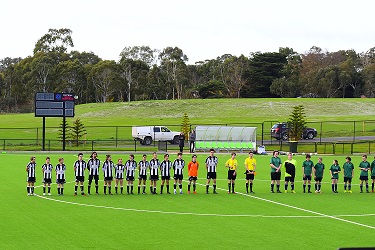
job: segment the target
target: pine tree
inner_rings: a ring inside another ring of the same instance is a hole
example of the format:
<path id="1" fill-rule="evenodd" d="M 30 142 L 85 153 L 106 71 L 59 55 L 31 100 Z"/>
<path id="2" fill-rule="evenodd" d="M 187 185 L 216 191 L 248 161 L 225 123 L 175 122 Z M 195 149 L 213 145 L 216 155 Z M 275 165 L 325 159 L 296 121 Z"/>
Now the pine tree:
<path id="1" fill-rule="evenodd" d="M 68 124 L 67 120 L 65 118 L 65 140 L 69 140 L 71 138 L 70 135 L 70 131 L 71 127 Z M 62 141 L 63 139 L 63 127 L 64 119 L 62 119 L 61 123 L 59 124 L 58 137 L 56 137 Z"/>
<path id="2" fill-rule="evenodd" d="M 188 135 L 189 137 L 190 127 L 190 123 L 188 115 L 185 113 L 184 112 L 183 118 L 181 130 L 184 134 L 185 135 L 185 139 L 189 138 Z"/>
<path id="3" fill-rule="evenodd" d="M 305 113 L 303 105 L 293 106 L 293 110 L 289 117 L 288 123 L 289 131 L 289 137 L 292 141 L 296 141 L 302 138 L 303 131 L 306 124 L 305 118 L 306 119 Z"/>
<path id="4" fill-rule="evenodd" d="M 86 130 L 82 122 L 78 117 L 73 123 L 73 126 L 71 128 L 71 136 L 74 141 L 76 141 L 76 145 L 78 148 L 79 142 L 79 141 L 82 137 L 83 136 L 87 134 Z"/>

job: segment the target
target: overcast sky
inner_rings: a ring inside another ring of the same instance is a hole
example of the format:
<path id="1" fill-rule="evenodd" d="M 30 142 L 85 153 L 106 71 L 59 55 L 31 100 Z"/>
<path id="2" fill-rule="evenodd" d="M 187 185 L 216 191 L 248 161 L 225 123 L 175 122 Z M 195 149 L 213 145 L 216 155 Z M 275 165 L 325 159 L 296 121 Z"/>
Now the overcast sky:
<path id="1" fill-rule="evenodd" d="M 25 57 L 32 54 L 35 43 L 42 36 L 47 33 L 49 28 L 70 28 L 73 32 L 74 51 L 92 51 L 103 59 L 118 60 L 120 53 L 125 46 L 148 45 L 152 48 L 162 49 L 168 46 L 179 46 L 189 58 L 189 64 L 202 60 L 215 58 L 224 54 L 243 55 L 248 56 L 250 52 L 277 52 L 279 47 L 290 47 L 301 54 L 314 45 L 329 51 L 336 51 L 342 49 L 354 49 L 358 52 L 366 51 L 375 46 L 375 38 L 374 13 L 375 1 L 369 0 L 350 1 L 346 0 L 261 0 L 255 1 L 247 0 L 191 0 L 187 1 L 171 0 L 68 0 L 61 1 L 50 0 L 1 0 L 0 11 L 1 16 L 0 59 L 7 57 Z"/>

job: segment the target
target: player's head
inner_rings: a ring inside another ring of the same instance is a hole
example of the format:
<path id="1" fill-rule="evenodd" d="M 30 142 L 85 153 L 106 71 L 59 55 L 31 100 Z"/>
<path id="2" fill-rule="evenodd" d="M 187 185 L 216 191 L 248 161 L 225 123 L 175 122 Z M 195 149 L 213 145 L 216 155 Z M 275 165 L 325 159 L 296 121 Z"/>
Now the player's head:
<path id="1" fill-rule="evenodd" d="M 47 156 L 46 159 L 46 163 L 48 163 L 49 165 L 50 161 L 50 157 Z"/>
<path id="2" fill-rule="evenodd" d="M 249 153 L 249 157 L 252 158 L 253 158 L 253 151 L 250 151 Z"/>
<path id="3" fill-rule="evenodd" d="M 156 159 L 157 157 L 157 153 L 155 152 L 153 152 L 153 159 Z"/>
<path id="4" fill-rule="evenodd" d="M 351 157 L 347 156 L 349 157 L 346 157 L 346 162 L 350 162 L 351 161 Z"/>
<path id="5" fill-rule="evenodd" d="M 319 157 L 318 160 L 319 163 L 322 163 L 322 157 Z"/>
<path id="6" fill-rule="evenodd" d="M 94 150 L 94 153 L 93 151 L 90 157 L 90 158 L 94 158 L 94 160 L 97 156 L 97 154 Z"/>
<path id="7" fill-rule="evenodd" d="M 132 162 L 134 159 L 134 154 L 130 154 L 129 157 L 129 158 Z"/>
<path id="8" fill-rule="evenodd" d="M 78 156 L 79 160 L 82 160 L 83 156 L 83 153 L 78 153 Z"/>
<path id="9" fill-rule="evenodd" d="M 111 161 L 111 156 L 112 155 L 108 154 L 106 156 L 106 161 Z"/>
<path id="10" fill-rule="evenodd" d="M 334 165 L 338 165 L 338 163 L 339 165 L 338 160 L 334 159 L 333 162 Z"/>
<path id="11" fill-rule="evenodd" d="M 164 157 L 165 160 L 168 160 L 169 158 L 169 154 L 165 154 Z"/>
<path id="12" fill-rule="evenodd" d="M 122 160 L 123 162 L 122 158 L 119 158 L 118 160 L 118 164 L 122 164 Z"/>
<path id="13" fill-rule="evenodd" d="M 31 156 L 30 159 L 31 162 L 35 162 L 36 158 L 35 156 Z"/>
<path id="14" fill-rule="evenodd" d="M 64 161 L 64 157 L 63 159 L 62 157 L 58 159 L 58 160 L 61 165 Z"/>
<path id="15" fill-rule="evenodd" d="M 215 152 L 215 151 L 212 147 L 210 150 L 210 156 L 213 156 Z"/>
<path id="16" fill-rule="evenodd" d="M 274 150 L 273 152 L 273 156 L 276 157 L 278 157 L 279 153 L 279 151 L 278 150 Z"/>
<path id="17" fill-rule="evenodd" d="M 367 160 L 367 155 L 365 154 L 363 155 L 362 156 L 362 160 L 365 161 Z"/>
<path id="18" fill-rule="evenodd" d="M 306 160 L 310 160 L 311 159 L 311 155 L 310 154 L 306 154 Z"/>
<path id="19" fill-rule="evenodd" d="M 177 156 L 180 160 L 182 157 L 182 152 L 178 152 L 177 155 Z"/>
<path id="20" fill-rule="evenodd" d="M 234 152 L 231 153 L 231 157 L 233 160 L 236 156 L 236 153 Z"/>
<path id="21" fill-rule="evenodd" d="M 147 155 L 146 154 L 142 154 L 144 155 L 142 156 L 144 161 L 147 159 Z"/>
<path id="22" fill-rule="evenodd" d="M 196 162 L 197 156 L 198 155 L 193 154 L 192 157 L 192 161 L 195 162 Z"/>
<path id="23" fill-rule="evenodd" d="M 294 153 L 289 152 L 288 155 L 288 160 L 292 160 L 293 154 Z"/>

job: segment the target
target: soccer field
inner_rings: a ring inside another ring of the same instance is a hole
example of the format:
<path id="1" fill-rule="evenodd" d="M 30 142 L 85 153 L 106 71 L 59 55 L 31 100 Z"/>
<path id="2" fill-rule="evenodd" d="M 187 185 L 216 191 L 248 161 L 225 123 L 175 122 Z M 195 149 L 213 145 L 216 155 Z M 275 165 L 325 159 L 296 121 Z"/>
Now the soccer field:
<path id="1" fill-rule="evenodd" d="M 205 194 L 205 181 L 206 171 L 204 165 L 207 154 L 198 154 L 198 161 L 201 165 L 198 174 L 197 195 L 187 194 L 187 169 L 184 170 L 183 194 L 143 195 L 103 195 L 103 177 L 101 176 L 99 195 L 83 196 L 74 196 L 74 180 L 73 163 L 77 158 L 75 153 L 56 154 L 36 153 L 37 171 L 36 196 L 27 196 L 25 168 L 31 154 L 0 154 L 2 169 L 0 177 L 1 185 L 0 191 L 2 199 L 0 211 L 2 223 L 0 249 L 59 249 L 97 248 L 120 249 L 174 249 L 178 248 L 221 249 L 247 248 L 260 249 L 335 249 L 339 247 L 375 246 L 375 211 L 375 193 L 359 193 L 359 172 L 358 167 L 361 157 L 353 156 L 352 161 L 355 166 L 353 182 L 353 193 L 344 193 L 342 173 L 340 175 L 338 193 L 331 193 L 329 170 L 333 159 L 338 159 L 341 167 L 344 162 L 345 156 L 322 156 L 326 167 L 321 194 L 302 193 L 302 182 L 301 165 L 305 156 L 294 156 L 298 164 L 296 178 L 296 194 L 288 193 L 270 193 L 269 168 L 270 155 L 254 156 L 257 160 L 257 174 L 254 181 L 254 195 L 246 195 L 245 188 L 244 161 L 248 154 L 237 154 L 239 169 L 236 184 L 236 194 L 227 194 L 226 168 L 224 164 L 231 154 L 217 154 L 219 159 L 218 180 L 218 195 Z M 67 168 L 67 175 L 64 196 L 57 196 L 56 184 L 52 185 L 52 196 L 42 196 L 42 167 L 46 156 L 51 156 L 51 163 L 55 166 L 59 157 L 64 157 Z M 118 158 L 129 159 L 127 154 L 113 154 L 112 159 L 116 163 Z M 98 157 L 102 162 L 106 157 L 99 151 Z M 187 154 L 183 156 L 187 164 L 191 157 Z M 137 154 L 134 160 L 139 161 L 142 155 Z M 312 156 L 312 162 L 317 162 L 317 156 Z M 368 160 L 372 162 L 374 156 L 369 156 Z M 156 191 L 160 191 L 160 179 Z M 83 155 L 87 162 L 89 154 Z M 149 180 L 145 191 L 149 191 Z M 135 180 L 135 194 L 138 181 Z M 281 181 L 281 191 L 285 189 Z M 177 157 L 171 154 L 172 161 Z M 283 162 L 287 156 L 281 156 Z M 88 186 L 85 181 L 85 193 Z M 162 153 L 157 158 L 162 159 Z M 149 153 L 148 160 L 152 159 Z"/>

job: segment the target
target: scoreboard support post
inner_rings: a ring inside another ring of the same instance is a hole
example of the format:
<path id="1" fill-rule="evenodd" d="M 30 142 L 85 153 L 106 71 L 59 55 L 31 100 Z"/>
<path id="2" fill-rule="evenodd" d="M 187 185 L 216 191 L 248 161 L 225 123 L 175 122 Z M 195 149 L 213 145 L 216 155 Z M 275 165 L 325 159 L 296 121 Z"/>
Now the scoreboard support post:
<path id="1" fill-rule="evenodd" d="M 43 122 L 42 135 L 42 151 L 45 151 L 45 131 L 46 133 L 45 128 L 45 123 L 46 125 L 45 120 L 46 120 L 44 116 L 43 118 Z"/>

